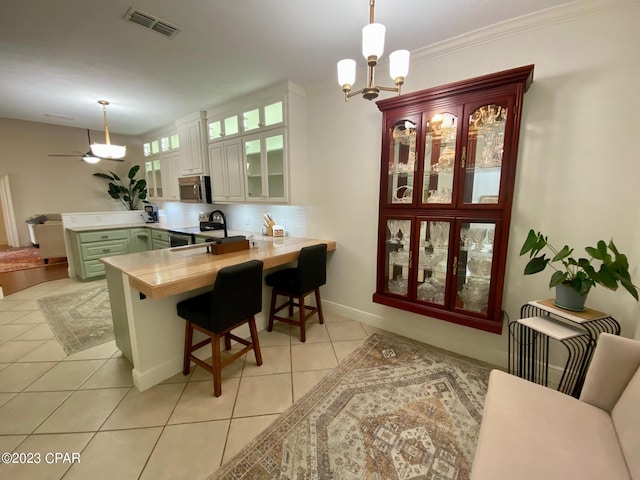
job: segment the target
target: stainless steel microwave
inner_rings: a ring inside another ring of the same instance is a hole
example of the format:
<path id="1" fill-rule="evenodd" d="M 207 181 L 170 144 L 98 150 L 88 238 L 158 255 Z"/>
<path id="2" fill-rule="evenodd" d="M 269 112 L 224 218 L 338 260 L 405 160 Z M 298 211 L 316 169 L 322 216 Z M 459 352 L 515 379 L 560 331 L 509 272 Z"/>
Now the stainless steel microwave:
<path id="1" fill-rule="evenodd" d="M 210 176 L 189 176 L 178 178 L 179 185 L 180 199 L 181 202 L 194 203 L 212 203 L 211 185 Z"/>

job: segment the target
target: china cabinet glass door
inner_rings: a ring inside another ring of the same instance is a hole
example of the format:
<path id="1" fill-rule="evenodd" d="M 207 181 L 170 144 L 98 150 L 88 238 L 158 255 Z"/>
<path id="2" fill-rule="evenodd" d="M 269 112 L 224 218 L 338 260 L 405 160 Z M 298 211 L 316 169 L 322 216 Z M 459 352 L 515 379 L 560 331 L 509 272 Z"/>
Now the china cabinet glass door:
<path id="1" fill-rule="evenodd" d="M 494 244 L 497 224 L 492 221 L 458 221 L 459 235 L 458 254 L 454 260 L 454 264 L 456 291 L 455 307 L 464 310 L 481 314 L 487 314 L 490 290 L 494 269 Z"/>
<path id="2" fill-rule="evenodd" d="M 460 108 L 451 108 L 427 116 L 425 127 L 425 147 L 422 190 L 421 203 L 451 205 L 454 186 L 454 176 L 457 153 L 457 141 L 459 134 L 459 128 Z"/>
<path id="3" fill-rule="evenodd" d="M 409 295 L 409 275 L 411 260 L 411 220 L 400 218 L 386 218 L 385 261 L 384 291 L 405 297 Z"/>
<path id="4" fill-rule="evenodd" d="M 414 179 L 417 159 L 417 128 L 420 117 L 414 116 L 395 121 L 390 127 L 389 140 L 389 148 L 387 190 L 387 204 L 400 205 L 412 204 L 413 198 Z"/>
<path id="5" fill-rule="evenodd" d="M 417 273 L 417 300 L 444 306 L 446 302 L 446 291 L 448 275 L 449 246 L 451 230 L 451 221 L 432 220 L 419 220 L 418 258 Z"/>
<path id="6" fill-rule="evenodd" d="M 495 103 L 487 103 L 471 109 L 467 117 L 467 141 L 463 149 L 461 162 L 464 174 L 463 204 L 498 204 L 501 193 L 500 189 L 503 165 L 503 157 L 505 142 L 505 130 L 509 111 L 508 106 Z"/>

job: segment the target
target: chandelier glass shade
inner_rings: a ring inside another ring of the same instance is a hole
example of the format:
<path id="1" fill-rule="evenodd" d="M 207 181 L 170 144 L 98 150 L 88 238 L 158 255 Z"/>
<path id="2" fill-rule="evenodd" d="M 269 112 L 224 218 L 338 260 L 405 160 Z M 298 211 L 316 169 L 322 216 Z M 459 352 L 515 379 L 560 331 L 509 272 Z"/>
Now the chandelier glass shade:
<path id="1" fill-rule="evenodd" d="M 95 157 L 111 159 L 122 159 L 126 154 L 126 146 L 123 146 L 111 144 L 108 126 L 106 110 L 106 106 L 110 103 L 105 100 L 99 100 L 98 102 L 101 106 L 102 104 L 105 130 L 105 143 L 103 144 L 94 143 L 90 145 L 91 152 Z"/>
<path id="2" fill-rule="evenodd" d="M 408 73 L 409 67 L 410 54 L 408 50 L 398 50 L 391 53 L 389 57 L 390 75 L 396 86 L 392 87 L 376 86 L 374 76 L 374 69 L 383 53 L 386 29 L 384 25 L 374 22 L 374 14 L 375 0 L 369 0 L 370 14 L 370 23 L 362 29 L 362 53 L 367 63 L 367 82 L 365 87 L 352 92 L 352 87 L 355 82 L 356 74 L 356 61 L 351 59 L 343 59 L 337 63 L 338 82 L 344 93 L 346 102 L 350 97 L 360 94 L 366 99 L 371 100 L 377 97 L 380 91 L 388 91 L 401 93 L 401 87 Z"/>

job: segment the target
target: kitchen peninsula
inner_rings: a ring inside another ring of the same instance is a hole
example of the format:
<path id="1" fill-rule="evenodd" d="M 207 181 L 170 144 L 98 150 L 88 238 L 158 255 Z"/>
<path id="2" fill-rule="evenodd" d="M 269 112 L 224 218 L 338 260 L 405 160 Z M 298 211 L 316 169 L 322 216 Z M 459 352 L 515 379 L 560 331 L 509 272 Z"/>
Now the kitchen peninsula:
<path id="1" fill-rule="evenodd" d="M 336 242 L 298 237 L 266 237 L 256 239 L 254 245 L 247 250 L 219 255 L 207 254 L 207 244 L 201 244 L 101 258 L 105 266 L 112 311 L 117 346 L 133 364 L 133 382 L 139 390 L 143 391 L 182 371 L 185 323 L 176 313 L 176 305 L 179 301 L 202 293 L 212 288 L 218 271 L 224 267 L 255 259 L 263 261 L 265 271 L 293 262 L 297 259 L 301 248 L 325 242 L 330 252 L 336 250 Z M 256 318 L 259 330 L 265 328 L 270 292 L 265 284 L 263 291 L 263 311 Z M 248 331 L 240 334 L 248 337 Z"/>

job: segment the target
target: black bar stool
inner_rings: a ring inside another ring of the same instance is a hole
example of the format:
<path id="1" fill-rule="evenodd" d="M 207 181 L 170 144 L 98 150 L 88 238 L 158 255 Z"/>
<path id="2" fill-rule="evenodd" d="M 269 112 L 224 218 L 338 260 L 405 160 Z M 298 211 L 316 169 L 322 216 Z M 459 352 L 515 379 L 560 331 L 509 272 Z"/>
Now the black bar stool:
<path id="1" fill-rule="evenodd" d="M 274 320 L 277 320 L 300 327 L 300 342 L 306 342 L 305 321 L 317 312 L 320 324 L 324 323 L 322 311 L 319 287 L 326 283 L 326 267 L 327 247 L 326 243 L 302 248 L 299 255 L 297 267 L 279 270 L 265 277 L 265 283 L 273 288 L 271 298 L 268 331 L 272 332 Z M 290 318 L 293 314 L 293 307 L 297 306 L 299 310 L 299 320 L 275 315 L 281 310 L 288 306 Z M 304 298 L 315 291 L 316 307 L 305 305 Z M 284 304 L 276 309 L 276 299 L 278 295 L 289 297 Z"/>
<path id="2" fill-rule="evenodd" d="M 262 310 L 262 279 L 263 261 L 252 260 L 241 264 L 220 269 L 215 280 L 213 291 L 184 300 L 177 304 L 177 314 L 187 321 L 185 339 L 183 374 L 188 375 L 191 361 L 213 374 L 214 396 L 221 396 L 221 369 L 250 350 L 254 351 L 257 366 L 262 365 L 262 360 L 255 321 L 255 314 Z M 220 339 L 224 336 L 226 350 L 231 350 L 231 339 L 246 346 L 223 361 L 221 360 Z M 212 345 L 212 364 L 210 365 L 196 357 L 191 353 L 209 343 Z M 249 324 L 251 335 L 250 342 L 231 333 L 231 331 L 245 323 Z M 192 346 L 194 329 L 206 334 L 208 338 Z"/>

